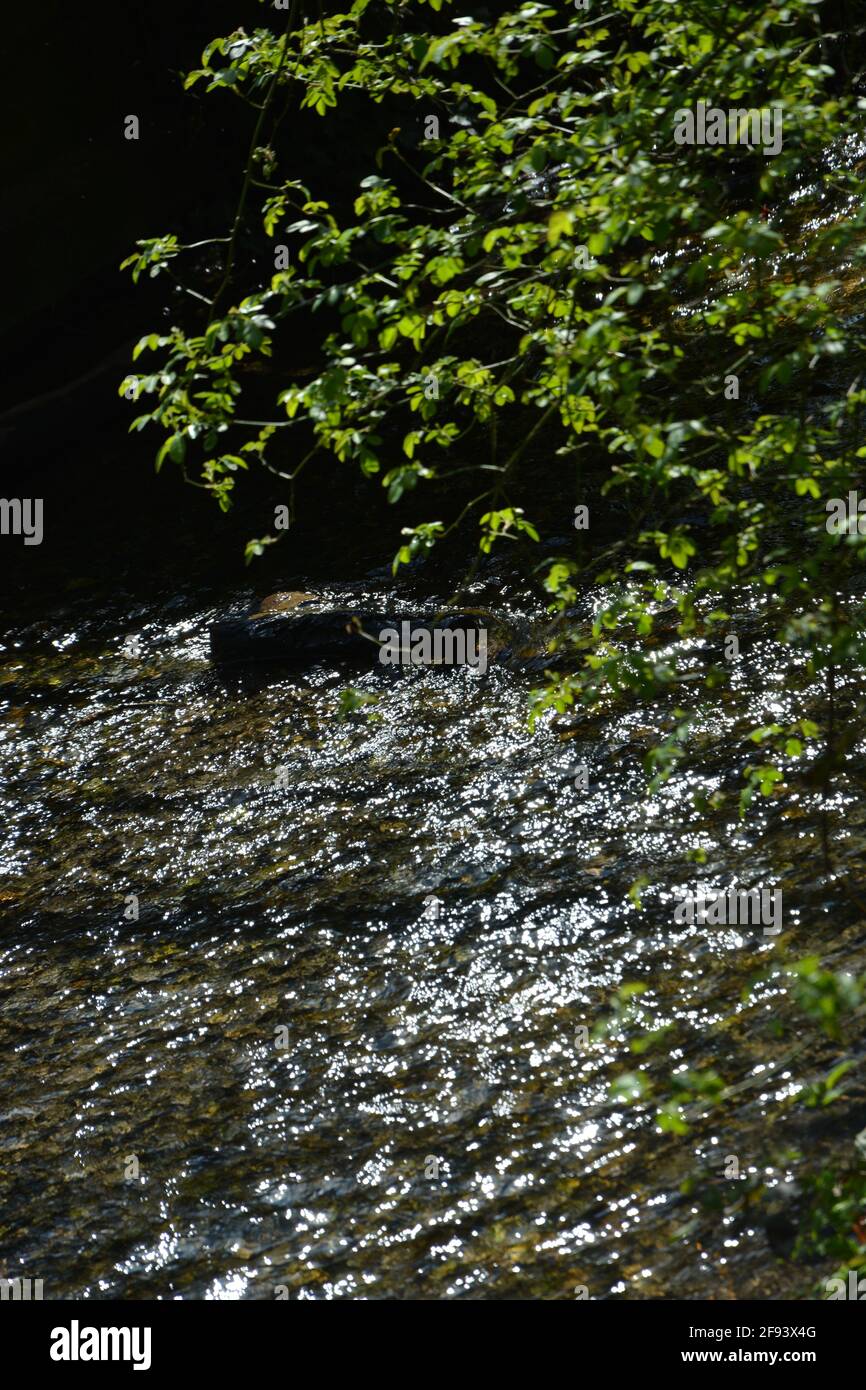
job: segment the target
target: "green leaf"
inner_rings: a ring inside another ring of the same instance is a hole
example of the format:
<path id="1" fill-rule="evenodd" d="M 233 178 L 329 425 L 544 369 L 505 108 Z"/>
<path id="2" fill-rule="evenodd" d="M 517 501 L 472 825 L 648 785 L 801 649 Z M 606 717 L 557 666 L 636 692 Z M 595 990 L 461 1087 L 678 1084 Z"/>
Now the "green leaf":
<path id="1" fill-rule="evenodd" d="M 563 235 L 570 234 L 573 224 L 572 214 L 565 209 L 555 209 L 548 222 L 547 237 L 548 243 L 553 246 L 557 245 Z"/>

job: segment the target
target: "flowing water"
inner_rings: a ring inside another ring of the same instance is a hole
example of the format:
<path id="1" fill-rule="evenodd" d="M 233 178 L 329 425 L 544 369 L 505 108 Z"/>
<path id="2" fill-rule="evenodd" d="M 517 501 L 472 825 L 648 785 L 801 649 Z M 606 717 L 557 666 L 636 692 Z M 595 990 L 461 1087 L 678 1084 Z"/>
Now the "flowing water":
<path id="1" fill-rule="evenodd" d="M 679 1020 L 690 1034 L 689 1063 L 707 1060 L 756 1086 L 740 1112 L 745 1157 L 754 1156 L 767 1105 L 785 1089 L 784 1068 L 761 1086 L 788 1047 L 753 1029 L 738 994 L 746 974 L 774 948 L 759 932 L 672 927 L 669 891 L 682 880 L 688 780 L 645 803 L 641 758 L 653 722 L 644 709 L 527 730 L 528 678 L 508 671 L 315 669 L 220 678 L 208 664 L 206 625 L 224 611 L 225 595 L 200 591 L 139 599 L 89 591 L 8 633 L 2 660 L 4 805 L 0 1001 L 4 1028 L 0 1166 L 3 1187 L 1 1247 L 6 1268 L 44 1278 L 47 1297 L 382 1297 L 575 1296 L 718 1295 L 736 1258 L 739 1289 L 755 1267 L 767 1288 L 765 1233 L 759 1228 L 717 1232 L 708 1252 L 687 1234 L 696 1217 L 680 1183 L 720 1142 L 712 1128 L 683 1138 L 658 1133 L 649 1113 L 609 1096 L 609 1081 L 629 1056 L 616 1032 L 589 1038 L 622 980 L 644 980 L 643 1022 L 656 1027 Z M 710 848 L 705 877 L 770 872 L 757 827 L 689 838 Z M 804 830 L 795 823 L 776 842 L 773 872 L 795 903 Z M 765 657 L 756 697 L 777 717 L 796 701 Z M 640 914 L 627 889 L 640 873 L 670 888 Z M 380 698 L 341 721 L 338 698 L 349 683 Z M 578 764 L 587 764 L 589 789 L 574 788 Z M 721 1039 L 709 1030 L 731 1010 Z"/>

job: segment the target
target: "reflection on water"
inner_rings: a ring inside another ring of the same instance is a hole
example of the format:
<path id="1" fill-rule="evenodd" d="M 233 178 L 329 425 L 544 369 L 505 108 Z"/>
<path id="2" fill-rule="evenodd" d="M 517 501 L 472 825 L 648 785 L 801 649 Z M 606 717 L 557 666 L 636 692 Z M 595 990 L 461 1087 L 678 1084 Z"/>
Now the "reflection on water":
<path id="1" fill-rule="evenodd" d="M 731 1264 L 742 1289 L 755 1262 L 768 1293 L 763 1231 L 717 1229 L 714 1248 L 688 1238 L 692 1209 L 679 1184 L 720 1142 L 709 1126 L 683 1140 L 658 1133 L 650 1113 L 609 1097 L 610 1079 L 630 1058 L 618 1036 L 587 1038 L 621 980 L 649 983 L 640 1006 L 647 1024 L 685 1023 L 693 1042 L 687 1060 L 758 1078 L 785 1050 L 737 1025 L 743 976 L 774 948 L 758 935 L 671 929 L 671 892 L 683 879 L 691 786 L 674 780 L 644 804 L 641 756 L 654 730 L 647 710 L 526 731 L 527 678 L 503 671 L 331 669 L 218 679 L 206 660 L 206 625 L 222 608 L 188 596 L 127 606 L 89 598 L 8 638 L 1 665 L 3 783 L 0 994 L 4 1031 L 0 1166 L 4 1191 L 0 1246 L 6 1266 L 44 1277 L 47 1295 L 227 1298 L 330 1297 L 575 1296 L 724 1296 Z M 697 827 L 687 843 L 707 848 L 706 879 L 769 872 L 758 828 L 720 827 L 718 843 Z M 774 873 L 797 921 L 797 821 L 777 844 Z M 795 697 L 769 659 L 758 662 L 755 697 L 779 719 Z M 765 1106 L 785 1085 L 784 1071 L 743 1100 L 743 1134 L 760 1129 Z M 342 722 L 335 715 L 348 679 L 381 700 Z M 639 914 L 627 891 L 640 873 L 663 885 Z M 724 770 L 710 755 L 698 774 L 712 790 Z M 589 790 L 574 789 L 577 763 L 589 765 Z M 141 655 L 122 653 L 131 636 Z"/>

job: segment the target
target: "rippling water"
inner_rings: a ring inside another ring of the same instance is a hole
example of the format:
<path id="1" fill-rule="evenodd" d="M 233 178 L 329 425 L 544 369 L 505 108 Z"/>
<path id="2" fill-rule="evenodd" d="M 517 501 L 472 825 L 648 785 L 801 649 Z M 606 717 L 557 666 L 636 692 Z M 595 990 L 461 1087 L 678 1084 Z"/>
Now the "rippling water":
<path id="1" fill-rule="evenodd" d="M 581 1284 L 594 1296 L 730 1296 L 730 1261 L 742 1291 L 754 1260 L 767 1289 L 765 1234 L 758 1227 L 689 1239 L 695 1213 L 679 1185 L 721 1142 L 709 1124 L 683 1140 L 659 1133 L 648 1113 L 609 1097 L 610 1079 L 631 1060 L 618 1033 L 587 1039 L 623 979 L 649 982 L 642 1018 L 657 1027 L 678 1018 L 690 1031 L 689 1063 L 705 1060 L 758 1080 L 785 1048 L 736 1024 L 745 969 L 762 963 L 773 943 L 729 928 L 709 937 L 671 926 L 670 892 L 682 878 L 690 785 L 672 783 L 647 804 L 640 762 L 653 725 L 646 710 L 527 730 L 528 678 L 505 672 L 317 668 L 220 679 L 207 662 L 206 624 L 225 609 L 225 596 L 187 593 L 137 602 L 89 594 L 8 636 L 1 664 L 3 783 L 0 994 L 4 1030 L 0 1165 L 4 1194 L 0 1246 L 6 1267 L 44 1278 L 47 1295 L 211 1298 L 572 1296 Z M 710 847 L 704 876 L 759 875 L 769 866 L 758 831 L 724 827 L 717 844 L 697 831 L 688 841 Z M 797 821 L 774 853 L 797 922 Z M 755 695 L 778 716 L 793 695 L 763 661 Z M 785 1073 L 743 1101 L 742 1129 L 756 1131 Z M 381 698 L 343 721 L 337 718 L 340 692 L 350 683 Z M 639 873 L 667 885 L 639 915 L 627 889 Z M 576 764 L 589 765 L 589 791 L 574 789 Z M 724 1044 L 708 1030 L 729 1014 Z M 722 774 L 707 763 L 707 788 Z"/>

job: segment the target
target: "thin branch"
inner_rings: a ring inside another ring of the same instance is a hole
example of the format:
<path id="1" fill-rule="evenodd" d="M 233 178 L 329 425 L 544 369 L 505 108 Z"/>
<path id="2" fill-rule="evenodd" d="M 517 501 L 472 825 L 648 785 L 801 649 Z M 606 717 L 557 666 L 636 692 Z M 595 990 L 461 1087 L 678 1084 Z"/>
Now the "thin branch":
<path id="1" fill-rule="evenodd" d="M 272 103 L 288 50 L 288 37 L 294 26 L 297 8 L 297 0 L 292 0 L 282 43 L 279 61 L 273 74 L 266 98 L 262 105 L 252 136 L 238 205 L 229 242 L 225 271 L 222 281 L 211 303 L 211 316 L 208 327 L 214 321 L 218 304 L 230 282 L 233 268 L 239 231 L 246 205 L 247 196 L 253 175 L 253 160 L 254 152 L 259 145 L 259 139 L 266 115 Z"/>

